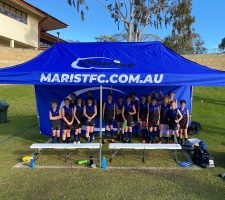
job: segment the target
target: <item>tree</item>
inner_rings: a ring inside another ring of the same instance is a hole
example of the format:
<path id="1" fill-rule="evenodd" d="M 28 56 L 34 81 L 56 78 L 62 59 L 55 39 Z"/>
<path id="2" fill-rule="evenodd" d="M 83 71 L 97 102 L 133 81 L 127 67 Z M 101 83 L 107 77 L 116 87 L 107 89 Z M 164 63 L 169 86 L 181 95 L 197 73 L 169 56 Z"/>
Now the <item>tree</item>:
<path id="1" fill-rule="evenodd" d="M 195 19 L 191 14 L 192 4 L 192 0 L 181 0 L 179 6 L 174 11 L 174 15 L 177 16 L 181 16 L 178 18 L 176 18 L 177 20 L 173 22 L 172 27 L 172 33 L 164 39 L 163 43 L 168 47 L 180 54 L 191 53 L 197 54 L 205 52 L 204 43 L 199 34 L 195 32 L 195 28 L 192 28 L 194 21 L 195 23 Z"/>
<path id="2" fill-rule="evenodd" d="M 225 38 L 223 38 L 221 42 L 218 46 L 221 51 L 224 52 L 225 52 Z"/>
<path id="3" fill-rule="evenodd" d="M 127 41 L 127 37 L 126 33 L 115 33 L 117 34 L 109 35 L 101 35 L 97 37 L 95 37 L 95 40 L 98 42 L 122 42 Z M 160 37 L 156 35 L 152 34 L 142 34 L 141 39 L 140 37 L 140 42 L 155 41 L 160 41 Z"/>
<path id="4" fill-rule="evenodd" d="M 140 41 L 142 36 L 142 35 L 148 26 L 153 27 L 157 29 L 162 28 L 163 24 L 166 27 L 172 23 L 177 23 L 177 26 L 181 26 L 186 25 L 179 22 L 183 22 L 181 18 L 184 16 L 183 11 L 187 11 L 185 7 L 187 5 L 182 2 L 187 0 L 94 0 L 106 10 L 110 13 L 112 18 L 117 25 L 120 30 L 121 23 L 126 32 L 126 41 Z M 87 0 L 67 0 L 70 5 L 76 8 L 76 9 L 81 15 L 82 20 L 84 20 L 84 14 L 85 10 L 88 10 Z M 189 26 L 189 20 L 193 20 L 186 17 L 187 29 Z M 192 0 L 188 0 L 189 3 Z M 188 32 L 191 33 L 191 30 Z M 187 14 L 187 12 L 184 13 Z"/>

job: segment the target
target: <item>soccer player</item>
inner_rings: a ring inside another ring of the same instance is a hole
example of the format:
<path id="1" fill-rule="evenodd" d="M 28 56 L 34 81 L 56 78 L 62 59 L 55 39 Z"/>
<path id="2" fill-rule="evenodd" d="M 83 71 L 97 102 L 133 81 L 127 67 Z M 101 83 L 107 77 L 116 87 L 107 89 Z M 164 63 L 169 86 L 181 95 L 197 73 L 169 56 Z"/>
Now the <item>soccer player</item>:
<path id="1" fill-rule="evenodd" d="M 189 112 L 187 108 L 186 107 L 186 102 L 185 100 L 181 100 L 180 102 L 180 106 L 179 110 L 181 113 L 183 117 L 180 121 L 179 124 L 180 125 L 179 132 L 180 130 L 180 134 L 181 146 L 183 143 L 183 135 L 186 141 L 188 139 L 188 135 L 187 131 L 189 123 Z"/>
<path id="2" fill-rule="evenodd" d="M 60 143 L 60 132 L 61 120 L 62 116 L 61 118 L 61 113 L 57 107 L 57 102 L 53 100 L 51 103 L 51 108 L 49 112 L 49 119 L 51 120 L 52 134 L 52 143 L 55 143 L 55 137 L 57 137 L 57 143 Z"/>
<path id="3" fill-rule="evenodd" d="M 124 135 L 123 120 L 122 114 L 123 104 L 124 106 L 123 102 L 123 98 L 124 97 L 120 96 L 118 98 L 118 103 L 116 105 L 116 114 L 115 118 L 116 116 L 117 127 L 118 141 L 124 141 Z"/>
<path id="4" fill-rule="evenodd" d="M 142 95 L 141 98 L 141 102 L 139 103 L 138 112 L 138 120 L 140 124 L 141 133 L 141 137 L 142 143 L 145 143 L 146 139 L 147 127 L 146 125 L 148 124 L 148 118 L 147 116 L 148 112 L 148 108 L 147 99 L 146 101 L 147 97 L 144 95 Z"/>
<path id="5" fill-rule="evenodd" d="M 115 103 L 113 101 L 112 95 L 110 92 L 107 97 L 107 101 L 103 104 L 103 118 L 105 121 L 105 137 L 103 143 L 107 143 L 108 135 L 108 129 L 110 129 L 111 138 L 111 142 L 114 143 L 113 125 L 113 121 L 115 118 Z"/>
<path id="6" fill-rule="evenodd" d="M 83 124 L 83 110 L 82 99 L 83 98 L 79 97 L 78 96 L 77 103 L 74 107 L 74 113 L 73 111 L 74 121 L 74 126 L 75 130 L 74 137 L 74 143 L 76 144 L 80 144 L 81 133 L 81 129 Z"/>
<path id="7" fill-rule="evenodd" d="M 138 134 L 138 115 L 137 110 L 138 112 L 138 107 L 139 101 L 137 99 L 136 93 L 132 92 L 134 93 L 131 93 L 131 103 L 134 104 L 136 112 L 137 113 L 133 115 L 134 124 L 135 126 L 134 125 L 135 131 L 135 135 L 137 138 Z"/>
<path id="8" fill-rule="evenodd" d="M 165 129 L 166 133 L 166 143 L 168 143 L 169 134 L 168 119 L 168 114 L 170 107 L 169 100 L 167 96 L 164 96 L 162 100 L 162 104 L 160 106 L 160 128 L 159 139 L 158 143 L 161 144 L 162 142 L 162 138 L 163 132 Z"/>
<path id="9" fill-rule="evenodd" d="M 70 101 L 70 107 L 74 108 L 77 102 L 77 97 L 75 93 L 74 93 L 70 95 L 71 100 Z"/>
<path id="10" fill-rule="evenodd" d="M 64 104 L 65 104 L 61 111 L 62 112 L 63 124 L 63 128 L 62 141 L 63 143 L 67 142 L 65 143 L 70 143 L 70 132 L 72 128 L 74 118 L 73 117 L 73 109 L 74 108 L 70 107 L 70 99 L 66 98 L 65 100 L 64 98 Z"/>
<path id="11" fill-rule="evenodd" d="M 171 140 L 173 144 L 174 142 L 174 135 L 176 135 L 177 139 L 177 141 L 180 145 L 180 140 L 178 128 L 179 128 L 178 126 L 181 119 L 182 119 L 182 115 L 180 111 L 176 107 L 176 101 L 174 100 L 172 101 L 171 101 L 170 105 L 170 109 L 168 113 L 169 127 L 169 128 L 171 132 Z"/>
<path id="12" fill-rule="evenodd" d="M 83 104 L 86 105 L 87 105 L 88 99 L 89 98 L 91 98 L 93 102 L 93 105 L 94 103 L 97 107 L 97 101 L 93 98 L 93 94 L 91 90 L 90 90 L 88 91 L 87 92 L 87 96 L 86 100 L 83 101 Z"/>
<path id="13" fill-rule="evenodd" d="M 149 121 L 148 119 L 149 127 L 149 141 L 147 142 L 154 143 L 155 143 L 155 139 L 157 131 L 157 126 L 158 128 L 160 118 L 160 114 L 159 105 L 158 105 L 156 97 L 153 96 L 151 99 L 151 102 L 148 107 L 148 117 Z"/>
<path id="14" fill-rule="evenodd" d="M 174 99 L 175 95 L 175 93 L 171 91 L 172 92 L 169 92 L 168 96 L 169 100 L 169 103 L 174 100 L 176 104 L 176 109 L 177 107 L 177 101 L 178 100 Z"/>
<path id="15" fill-rule="evenodd" d="M 126 121 L 125 135 L 126 139 L 124 142 L 128 142 L 131 143 L 132 141 L 132 127 L 134 124 L 133 115 L 137 114 L 136 113 L 135 105 L 131 103 L 131 98 L 132 97 L 128 96 L 127 95 L 126 102 L 123 107 L 122 111 L 122 115 L 124 122 Z"/>
<path id="16" fill-rule="evenodd" d="M 87 144 L 90 136 L 90 143 L 94 142 L 93 141 L 93 135 L 95 123 L 95 118 L 97 114 L 97 107 L 95 103 L 94 103 L 92 98 L 90 96 L 87 100 L 87 104 L 83 106 L 85 107 L 84 108 L 83 113 L 86 118 L 86 142 Z"/>

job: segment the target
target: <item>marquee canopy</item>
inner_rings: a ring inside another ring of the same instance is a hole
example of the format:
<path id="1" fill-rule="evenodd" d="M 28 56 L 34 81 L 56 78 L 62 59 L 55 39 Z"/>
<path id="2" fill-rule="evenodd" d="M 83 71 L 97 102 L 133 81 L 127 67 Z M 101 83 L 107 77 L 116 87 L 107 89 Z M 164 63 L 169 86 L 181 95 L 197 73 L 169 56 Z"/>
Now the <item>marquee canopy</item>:
<path id="1" fill-rule="evenodd" d="M 25 63 L 11 67 L 0 69 L 0 84 L 23 84 L 46 85 L 93 85 L 101 85 L 105 86 L 109 85 L 142 86 L 225 86 L 225 72 L 214 70 L 188 60 L 169 49 L 159 42 L 137 43 L 110 43 L 112 42 L 100 43 L 58 43 L 35 58 Z"/>

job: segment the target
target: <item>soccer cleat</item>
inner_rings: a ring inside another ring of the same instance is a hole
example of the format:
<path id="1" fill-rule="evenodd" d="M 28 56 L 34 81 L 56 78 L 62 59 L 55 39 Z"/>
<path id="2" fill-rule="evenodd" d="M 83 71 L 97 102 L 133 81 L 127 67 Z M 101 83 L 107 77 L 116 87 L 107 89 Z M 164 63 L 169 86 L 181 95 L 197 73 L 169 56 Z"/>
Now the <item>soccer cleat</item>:
<path id="1" fill-rule="evenodd" d="M 74 144 L 77 144 L 76 140 L 75 142 L 74 140 Z"/>
<path id="2" fill-rule="evenodd" d="M 158 144 L 162 144 L 162 140 L 160 140 L 156 143 Z"/>
<path id="3" fill-rule="evenodd" d="M 111 143 L 114 143 L 115 142 L 114 139 L 111 139 Z"/>
<path id="4" fill-rule="evenodd" d="M 77 144 L 80 144 L 80 141 L 78 141 Z"/>
<path id="5" fill-rule="evenodd" d="M 108 142 L 107 139 L 104 139 L 103 141 L 103 145 L 104 144 Z"/>

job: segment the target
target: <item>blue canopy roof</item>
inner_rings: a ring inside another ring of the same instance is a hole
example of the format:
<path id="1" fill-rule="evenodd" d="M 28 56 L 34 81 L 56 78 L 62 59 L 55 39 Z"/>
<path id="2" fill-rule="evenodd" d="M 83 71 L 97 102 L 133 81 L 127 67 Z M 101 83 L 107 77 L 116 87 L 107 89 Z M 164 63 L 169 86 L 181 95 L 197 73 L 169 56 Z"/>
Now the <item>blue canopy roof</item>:
<path id="1" fill-rule="evenodd" d="M 179 55 L 159 42 L 139 43 L 113 43 L 109 42 L 105 43 L 97 42 L 99 43 L 58 43 L 33 59 L 25 63 L 11 67 L 0 69 L 0 84 L 23 84 L 46 85 L 100 85 L 153 86 L 193 86 L 197 85 L 202 86 L 225 86 L 225 72 L 212 69 L 190 61 Z"/>

